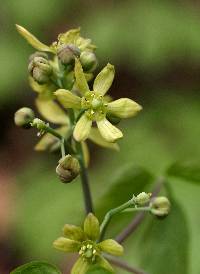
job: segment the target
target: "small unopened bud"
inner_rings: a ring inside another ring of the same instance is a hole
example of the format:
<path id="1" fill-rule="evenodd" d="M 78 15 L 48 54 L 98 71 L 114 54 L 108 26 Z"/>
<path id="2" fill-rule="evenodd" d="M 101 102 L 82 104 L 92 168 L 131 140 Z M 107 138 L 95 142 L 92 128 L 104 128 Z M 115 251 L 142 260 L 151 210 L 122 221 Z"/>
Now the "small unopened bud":
<path id="1" fill-rule="evenodd" d="M 151 211 L 151 213 L 157 216 L 158 217 L 164 217 L 168 215 L 170 210 L 170 203 L 168 199 L 166 197 L 162 196 L 161 197 L 157 197 L 153 199 L 150 205 Z"/>
<path id="2" fill-rule="evenodd" d="M 49 79 L 52 72 L 52 68 L 49 63 L 49 62 L 46 58 L 39 56 L 35 56 L 31 61 L 29 64 L 28 69 L 29 72 L 34 79 L 34 80 L 40 84 L 43 84 L 49 82 Z"/>
<path id="3" fill-rule="evenodd" d="M 14 121 L 17 126 L 22 127 L 26 129 L 30 128 L 31 127 L 31 123 L 33 120 L 35 116 L 33 110 L 29 108 L 25 107 L 22 108 L 21 108 L 15 113 L 14 117 Z"/>
<path id="4" fill-rule="evenodd" d="M 91 72 L 95 70 L 97 66 L 98 62 L 97 61 L 96 55 L 92 52 L 88 51 L 85 51 L 81 53 L 80 57 L 80 61 L 82 65 L 84 71 L 89 72 Z"/>
<path id="5" fill-rule="evenodd" d="M 56 168 L 56 172 L 58 175 L 60 179 L 63 183 L 68 183 L 70 182 L 78 176 L 80 172 L 80 166 L 78 160 L 74 157 L 68 154 L 69 155 L 67 155 L 59 160 L 59 163 L 57 167 Z"/>
<path id="6" fill-rule="evenodd" d="M 137 196 L 133 198 L 136 204 L 139 205 L 144 205 L 150 202 L 151 193 L 147 193 L 143 192 L 137 195 Z"/>
<path id="7" fill-rule="evenodd" d="M 57 54 L 59 59 L 63 65 L 70 65 L 74 63 L 75 59 L 75 57 L 79 57 L 80 56 L 80 52 L 79 48 L 72 44 L 67 44 L 69 45 L 62 45 L 59 49 Z"/>

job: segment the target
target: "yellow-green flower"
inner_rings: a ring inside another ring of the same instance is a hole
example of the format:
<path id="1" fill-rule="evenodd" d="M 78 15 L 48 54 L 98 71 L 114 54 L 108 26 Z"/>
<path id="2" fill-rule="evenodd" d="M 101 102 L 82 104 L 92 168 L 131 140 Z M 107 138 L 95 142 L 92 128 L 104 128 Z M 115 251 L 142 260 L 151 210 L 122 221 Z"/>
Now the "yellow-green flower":
<path id="1" fill-rule="evenodd" d="M 104 96 L 110 87 L 113 81 L 115 72 L 113 65 L 107 64 L 97 76 L 94 82 L 92 92 L 89 88 L 81 64 L 78 59 L 76 59 L 75 66 L 75 72 L 76 84 L 78 88 L 82 95 L 82 99 L 78 96 L 67 90 L 61 89 L 57 90 L 55 94 L 62 105 L 66 108 L 72 108 L 79 111 L 83 112 L 75 127 L 73 134 L 74 138 L 78 141 L 82 141 L 88 138 L 91 130 L 92 124 L 95 121 L 102 137 L 108 142 L 114 142 L 118 139 L 123 137 L 122 132 L 116 127 L 110 123 L 106 117 L 107 114 L 110 114 L 120 118 L 127 118 L 135 116 L 142 108 L 139 104 L 128 98 L 122 98 L 108 103 Z"/>
<path id="2" fill-rule="evenodd" d="M 72 225 L 66 224 L 63 229 L 64 238 L 63 236 L 54 241 L 53 246 L 60 251 L 74 253 L 79 252 L 79 257 L 71 270 L 71 274 L 85 274 L 91 265 L 97 265 L 103 267 L 113 273 L 113 269 L 109 262 L 102 257 L 102 252 L 108 253 L 115 256 L 121 256 L 123 253 L 123 247 L 118 243 L 114 240 L 110 239 L 105 240 L 99 243 L 97 241 L 100 235 L 100 228 L 98 219 L 91 213 L 89 213 L 86 218 L 84 222 L 84 228 L 79 227 Z"/>

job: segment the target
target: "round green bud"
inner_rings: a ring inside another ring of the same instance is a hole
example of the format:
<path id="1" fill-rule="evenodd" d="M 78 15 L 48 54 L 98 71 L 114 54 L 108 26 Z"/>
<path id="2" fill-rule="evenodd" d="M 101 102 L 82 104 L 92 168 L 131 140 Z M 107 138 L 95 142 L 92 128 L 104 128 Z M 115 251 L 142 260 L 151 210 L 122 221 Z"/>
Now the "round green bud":
<path id="1" fill-rule="evenodd" d="M 167 216 L 169 214 L 170 208 L 171 206 L 169 201 L 166 197 L 162 196 L 154 198 L 150 204 L 151 212 L 152 214 L 157 216 L 158 217 L 162 217 L 160 218 Z"/>
<path id="2" fill-rule="evenodd" d="M 133 197 L 134 201 L 137 205 L 141 205 L 141 206 L 146 204 L 150 202 L 151 193 L 147 193 L 143 192 L 139 194 L 135 197 Z"/>
<path id="3" fill-rule="evenodd" d="M 33 120 L 35 116 L 35 115 L 32 109 L 31 108 L 23 107 L 24 108 L 20 108 L 17 112 L 16 110 L 14 118 L 15 123 L 18 127 L 22 127 L 26 129 L 30 128 L 31 126 L 31 124 L 30 124 Z"/>
<path id="4" fill-rule="evenodd" d="M 67 44 L 69 45 L 62 45 L 58 50 L 57 55 L 59 59 L 63 65 L 70 65 L 74 64 L 75 58 L 75 57 L 79 57 L 80 56 L 80 52 L 79 48 L 72 44 Z"/>
<path id="5" fill-rule="evenodd" d="M 107 113 L 106 118 L 114 125 L 116 125 L 120 123 L 121 119 L 122 118 L 117 117 L 114 115 L 110 113 Z"/>
<path id="6" fill-rule="evenodd" d="M 87 51 L 85 51 L 81 53 L 80 57 L 80 61 L 82 65 L 84 71 L 87 72 L 93 72 L 96 68 L 98 64 L 98 62 L 96 56 L 93 52 Z"/>
<path id="7" fill-rule="evenodd" d="M 30 124 L 33 120 L 35 116 L 33 110 L 29 108 L 25 107 L 22 108 L 20 108 L 17 112 L 16 110 L 14 117 L 14 121 L 17 126 L 22 127 L 26 129 L 30 128 L 31 126 L 31 124 Z"/>
<path id="8" fill-rule="evenodd" d="M 73 157 L 69 154 L 59 160 L 59 163 L 57 167 L 56 168 L 56 172 L 59 177 L 61 181 L 61 182 L 65 183 L 69 183 L 79 175 L 80 171 L 80 166 L 78 161 L 77 158 Z"/>
<path id="9" fill-rule="evenodd" d="M 35 56 L 29 64 L 28 66 L 28 70 L 31 75 L 34 79 L 34 80 L 40 84 L 45 84 L 45 83 L 49 82 L 50 78 L 51 73 L 52 75 L 52 68 L 49 63 L 49 62 L 46 58 L 39 56 Z"/>

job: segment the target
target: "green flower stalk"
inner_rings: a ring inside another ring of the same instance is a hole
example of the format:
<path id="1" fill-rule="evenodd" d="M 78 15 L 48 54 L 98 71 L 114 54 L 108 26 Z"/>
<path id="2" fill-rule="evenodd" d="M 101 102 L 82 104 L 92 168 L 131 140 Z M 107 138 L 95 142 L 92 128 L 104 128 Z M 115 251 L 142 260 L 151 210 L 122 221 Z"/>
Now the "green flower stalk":
<path id="1" fill-rule="evenodd" d="M 71 274 L 85 274 L 89 268 L 93 265 L 97 265 L 102 267 L 108 270 L 113 273 L 114 271 L 112 267 L 109 263 L 103 256 L 102 252 L 108 253 L 115 256 L 121 256 L 123 253 L 123 247 L 118 243 L 114 240 L 108 239 L 98 243 L 97 242 L 100 236 L 100 227 L 98 219 L 91 213 L 89 213 L 86 218 L 84 222 L 84 228 L 79 227 L 72 225 L 66 224 L 63 229 L 64 238 L 63 236 L 54 241 L 53 246 L 57 249 L 64 252 L 74 253 L 78 253 L 79 257 L 71 270 Z"/>
<path id="2" fill-rule="evenodd" d="M 123 136 L 122 132 L 116 127 L 107 120 L 106 115 L 111 114 L 117 117 L 122 118 L 127 118 L 135 116 L 142 108 L 139 104 L 128 98 L 122 98 L 111 102 L 107 102 L 105 95 L 112 84 L 114 77 L 115 71 L 113 65 L 107 64 L 97 76 L 94 82 L 92 91 L 90 91 L 89 87 L 82 68 L 81 64 L 78 59 L 76 59 L 75 66 L 75 72 L 76 84 L 83 98 L 73 94 L 71 91 L 62 89 L 57 90 L 55 94 L 60 103 L 66 108 L 71 108 L 80 111 L 82 114 L 76 125 L 74 130 L 73 135 L 76 140 L 80 142 L 85 140 L 89 137 L 93 121 L 96 122 L 97 126 L 102 137 L 108 142 L 114 142 Z"/>

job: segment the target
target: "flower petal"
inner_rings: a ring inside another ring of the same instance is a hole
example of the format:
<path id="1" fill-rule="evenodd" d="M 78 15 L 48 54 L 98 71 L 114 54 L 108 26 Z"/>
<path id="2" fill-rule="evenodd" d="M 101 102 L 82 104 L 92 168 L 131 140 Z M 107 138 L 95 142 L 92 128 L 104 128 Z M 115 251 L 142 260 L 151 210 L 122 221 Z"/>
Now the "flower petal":
<path id="1" fill-rule="evenodd" d="M 84 233 L 87 235 L 88 239 L 93 240 L 97 240 L 100 234 L 100 227 L 98 219 L 91 213 L 89 213 L 86 218 L 84 222 Z"/>
<path id="2" fill-rule="evenodd" d="M 73 135 L 76 141 L 83 141 L 87 139 L 89 135 L 91 129 L 92 123 L 92 121 L 85 115 L 87 114 L 83 114 L 79 120 L 78 121 L 76 125 L 74 130 Z"/>
<path id="3" fill-rule="evenodd" d="M 103 241 L 98 244 L 98 247 L 103 251 L 112 255 L 119 256 L 123 255 L 123 248 L 119 243 L 112 239 L 106 239 L 108 240 Z"/>
<path id="4" fill-rule="evenodd" d="M 108 142 L 114 143 L 112 142 L 114 142 L 118 139 L 123 137 L 123 135 L 121 131 L 110 123 L 105 117 L 103 120 L 97 121 L 97 125 L 100 132 L 100 133 L 104 139 Z"/>
<path id="5" fill-rule="evenodd" d="M 82 68 L 80 61 L 76 58 L 75 61 L 75 72 L 76 84 L 79 90 L 82 94 L 86 94 L 85 93 L 90 91 L 89 88 L 87 81 Z"/>
<path id="6" fill-rule="evenodd" d="M 64 252 L 69 252 L 73 253 L 74 252 L 78 252 L 79 249 L 81 244 L 80 242 L 72 240 L 62 237 L 61 237 L 57 239 L 53 242 L 53 246 L 57 249 Z"/>
<path id="7" fill-rule="evenodd" d="M 81 98 L 75 95 L 71 92 L 67 90 L 63 89 L 59 89 L 54 93 L 56 96 L 58 100 L 63 106 L 63 107 L 67 108 L 80 109 L 81 107 Z"/>
<path id="8" fill-rule="evenodd" d="M 108 111 L 109 112 L 120 118 L 127 118 L 135 116 L 142 108 L 141 106 L 134 101 L 128 98 L 123 98 L 116 100 L 112 102 L 108 103 L 107 109 Z"/>
<path id="9" fill-rule="evenodd" d="M 119 145 L 116 143 L 111 143 L 106 141 L 100 134 L 98 129 L 93 127 L 92 126 L 89 137 L 88 138 L 93 142 L 96 144 L 105 148 L 109 148 L 114 150 L 119 151 Z"/>
<path id="10" fill-rule="evenodd" d="M 75 226 L 76 225 L 65 224 L 63 228 L 63 230 L 64 236 L 72 240 L 81 241 L 83 241 L 85 238 L 84 233 L 81 227 Z"/>
<path id="11" fill-rule="evenodd" d="M 71 274 L 85 274 L 89 268 L 90 265 L 89 264 L 86 259 L 85 261 L 83 258 L 79 257 L 75 264 L 74 265 L 71 271 Z"/>
<path id="12" fill-rule="evenodd" d="M 33 90 L 41 95 L 42 95 L 47 98 L 51 98 L 53 97 L 53 93 L 56 89 L 56 86 L 52 83 L 51 82 L 46 84 L 39 84 L 32 78 L 34 77 L 29 76 L 29 83 L 30 85 Z"/>
<path id="13" fill-rule="evenodd" d="M 23 27 L 19 25 L 16 24 L 16 27 L 19 33 L 26 39 L 29 44 L 30 44 L 36 49 L 40 51 L 44 51 L 54 53 L 56 52 L 50 47 L 46 45 L 41 42 L 33 35 Z"/>
<path id="14" fill-rule="evenodd" d="M 63 124 L 68 125 L 69 123 L 69 119 L 65 112 L 62 109 L 57 103 L 52 100 L 46 100 L 40 97 L 39 96 L 36 100 L 36 104 L 37 108 L 40 113 L 47 121 L 57 124 Z"/>
<path id="15" fill-rule="evenodd" d="M 97 76 L 94 81 L 94 83 L 93 87 L 94 91 L 102 95 L 105 95 L 108 90 L 112 84 L 114 78 L 115 72 L 114 66 L 108 63 L 101 71 Z"/>
<path id="16" fill-rule="evenodd" d="M 105 269 L 112 273 L 114 273 L 114 269 L 113 268 L 108 261 L 101 256 L 98 256 L 96 262 L 98 265 L 99 266 L 100 266 Z"/>

